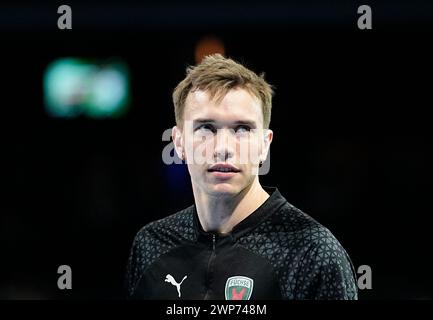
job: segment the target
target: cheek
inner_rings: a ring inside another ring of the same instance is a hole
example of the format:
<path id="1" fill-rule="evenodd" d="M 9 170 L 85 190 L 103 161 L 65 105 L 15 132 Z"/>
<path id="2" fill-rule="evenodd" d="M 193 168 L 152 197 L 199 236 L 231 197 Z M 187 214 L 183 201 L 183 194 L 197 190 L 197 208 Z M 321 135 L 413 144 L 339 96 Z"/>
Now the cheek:
<path id="1" fill-rule="evenodd" d="M 190 164 L 189 163 L 188 168 L 189 173 L 193 180 L 197 181 L 202 180 L 205 178 L 205 174 L 203 170 L 203 166 L 194 164 Z"/>
<path id="2" fill-rule="evenodd" d="M 204 156 L 210 156 L 213 154 L 214 148 L 214 139 L 210 137 L 196 137 L 194 140 L 193 144 L 193 148 L 195 155 Z"/>
<path id="3" fill-rule="evenodd" d="M 201 135 L 197 134 L 193 136 L 193 143 L 194 147 L 196 147 L 200 145 L 204 145 L 209 144 L 212 140 L 213 142 L 213 136 L 211 135 Z"/>
<path id="4" fill-rule="evenodd" d="M 212 137 L 207 137 L 203 136 L 193 135 L 189 146 L 185 148 L 187 155 L 187 159 L 190 166 L 190 172 L 203 172 L 203 167 L 209 165 L 213 163 L 214 146 Z"/>
<path id="5" fill-rule="evenodd" d="M 255 136 L 247 137 L 239 139 L 237 148 L 237 152 L 239 160 L 242 165 L 252 165 L 256 163 L 256 160 L 259 156 L 261 152 L 262 147 L 259 139 Z"/>

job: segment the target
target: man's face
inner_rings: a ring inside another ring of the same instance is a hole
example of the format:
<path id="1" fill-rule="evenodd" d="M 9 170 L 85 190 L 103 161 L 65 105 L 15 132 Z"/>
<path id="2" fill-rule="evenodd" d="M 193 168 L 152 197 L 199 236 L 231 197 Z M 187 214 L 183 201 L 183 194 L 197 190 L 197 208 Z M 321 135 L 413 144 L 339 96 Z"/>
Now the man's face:
<path id="1" fill-rule="evenodd" d="M 184 153 L 193 186 L 208 194 L 217 196 L 226 194 L 231 195 L 237 194 L 253 183 L 257 177 L 259 161 L 264 161 L 272 138 L 272 130 L 263 130 L 263 116 L 260 101 L 244 89 L 232 89 L 218 102 L 210 97 L 208 92 L 198 90 L 190 93 L 187 97 L 183 116 L 184 122 L 182 131 L 175 127 L 173 131 L 173 137 L 177 146 L 178 154 Z"/>

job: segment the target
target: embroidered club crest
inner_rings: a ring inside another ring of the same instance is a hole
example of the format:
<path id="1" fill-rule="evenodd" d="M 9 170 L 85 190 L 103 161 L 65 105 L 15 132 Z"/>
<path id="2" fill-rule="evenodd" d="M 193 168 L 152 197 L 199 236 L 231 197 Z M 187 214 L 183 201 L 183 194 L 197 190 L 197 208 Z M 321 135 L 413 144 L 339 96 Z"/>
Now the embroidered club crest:
<path id="1" fill-rule="evenodd" d="M 249 300 L 251 296 L 253 289 L 253 285 L 254 281 L 250 278 L 243 276 L 234 276 L 227 279 L 225 287 L 225 300 Z"/>

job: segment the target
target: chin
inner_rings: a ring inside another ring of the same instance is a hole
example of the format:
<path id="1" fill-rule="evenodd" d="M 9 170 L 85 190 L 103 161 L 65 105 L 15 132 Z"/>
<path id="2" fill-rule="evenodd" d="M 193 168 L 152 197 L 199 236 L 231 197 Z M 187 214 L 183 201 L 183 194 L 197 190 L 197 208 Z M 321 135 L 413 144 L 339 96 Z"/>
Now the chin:
<path id="1" fill-rule="evenodd" d="M 239 186 L 231 184 L 232 183 L 215 183 L 217 184 L 212 184 L 209 188 L 210 193 L 214 194 L 223 195 L 234 195 L 240 192 L 241 188 Z"/>

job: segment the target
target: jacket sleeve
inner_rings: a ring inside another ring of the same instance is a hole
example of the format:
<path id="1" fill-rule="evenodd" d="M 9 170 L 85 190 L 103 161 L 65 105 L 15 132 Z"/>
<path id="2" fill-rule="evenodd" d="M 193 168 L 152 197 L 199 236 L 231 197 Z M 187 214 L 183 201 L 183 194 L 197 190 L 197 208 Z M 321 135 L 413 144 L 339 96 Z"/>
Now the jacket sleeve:
<path id="1" fill-rule="evenodd" d="M 317 237 L 312 243 L 310 248 L 305 255 L 301 263 L 299 274 L 297 278 L 296 291 L 297 299 L 332 300 L 357 300 L 358 296 L 354 267 L 346 251 L 328 229 L 323 228 L 321 237 Z"/>
<path id="2" fill-rule="evenodd" d="M 145 228 L 142 228 L 136 235 L 132 244 L 130 251 L 126 268 L 126 273 L 124 281 L 124 286 L 127 299 L 128 298 L 132 298 L 134 294 L 137 285 L 140 279 L 144 269 L 145 265 L 144 253 L 143 247 L 145 244 L 146 239 L 145 234 Z"/>
<path id="3" fill-rule="evenodd" d="M 136 283 L 137 279 L 137 266 L 136 247 L 136 243 L 135 239 L 134 239 L 129 255 L 126 268 L 126 272 L 124 282 L 125 295 L 128 299 L 129 298 L 131 297 L 134 291 L 134 284 Z"/>

